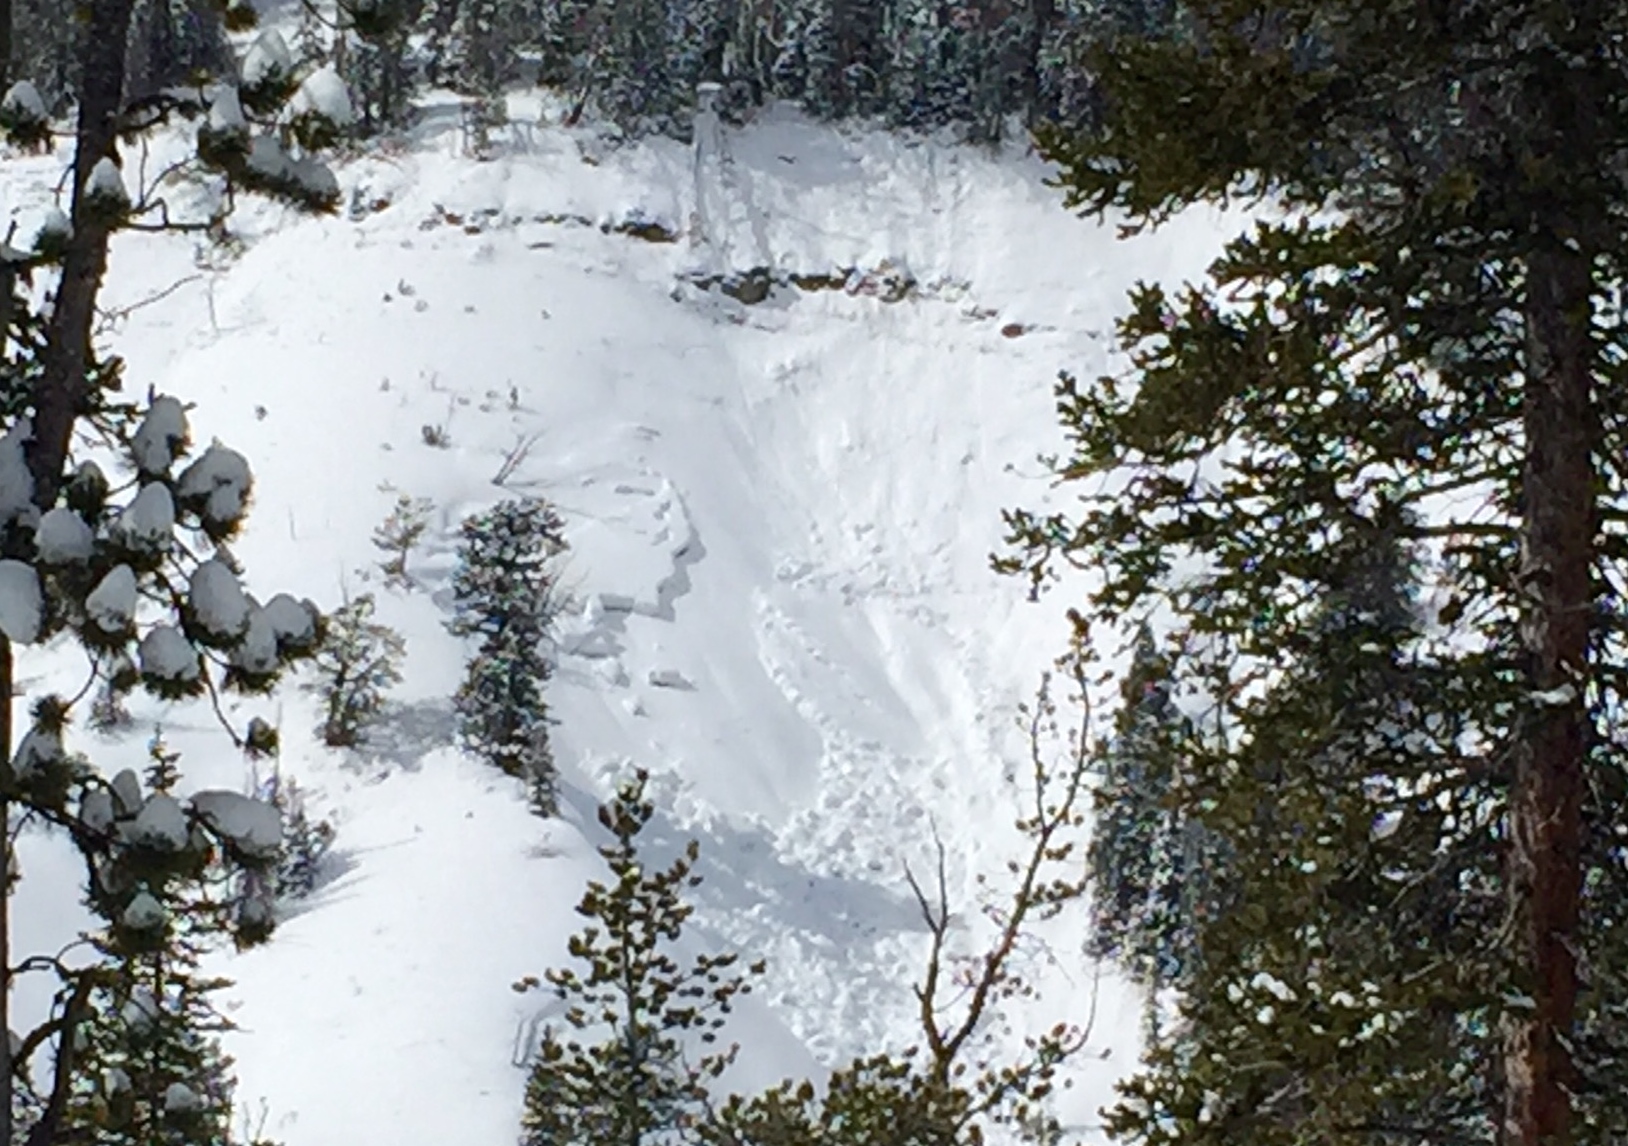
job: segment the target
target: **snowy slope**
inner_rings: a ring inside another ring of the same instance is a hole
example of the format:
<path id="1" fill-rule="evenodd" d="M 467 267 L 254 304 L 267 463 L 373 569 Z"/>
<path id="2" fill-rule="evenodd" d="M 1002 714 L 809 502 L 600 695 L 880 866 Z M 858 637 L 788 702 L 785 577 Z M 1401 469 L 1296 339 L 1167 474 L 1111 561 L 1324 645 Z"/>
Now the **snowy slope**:
<path id="1" fill-rule="evenodd" d="M 1125 288 L 1135 279 L 1193 274 L 1216 247 L 1217 222 L 1197 216 L 1132 245 L 1067 216 L 1033 158 L 839 132 L 772 115 L 705 156 L 663 141 L 617 150 L 535 122 L 538 108 L 515 103 L 516 126 L 491 162 L 463 159 L 451 111 L 434 112 L 418 146 L 352 161 L 339 172 L 357 211 L 320 221 L 247 206 L 237 219 L 248 245 L 231 264 L 200 272 L 182 238 L 130 238 L 114 249 L 110 302 L 128 306 L 116 332 L 132 381 L 197 402 L 193 430 L 248 453 L 259 482 L 243 557 L 254 592 L 292 591 L 330 605 L 369 586 L 370 532 L 401 492 L 435 502 L 432 534 L 411 568 L 418 592 L 381 592 L 381 616 L 407 636 L 411 656 L 397 711 L 367 758 L 341 756 L 313 742 L 311 705 L 296 692 L 238 709 L 280 718 L 288 770 L 338 824 L 342 873 L 259 950 L 228 960 L 242 1096 L 288 1146 L 512 1142 L 523 1074 L 513 1063 L 547 1004 L 509 986 L 560 958 L 583 880 L 594 871 L 592 806 L 634 764 L 657 776 L 657 853 L 698 837 L 706 881 L 691 942 L 767 958 L 769 979 L 741 1013 L 738 1085 L 751 1088 L 913 1038 L 911 985 L 926 942 L 901 866 L 928 856 L 934 828 L 947 844 L 954 906 L 975 921 L 974 876 L 1001 874 L 1023 792 L 1008 779 L 1014 708 L 1061 645 L 1063 598 L 1028 605 L 1021 585 L 988 572 L 1003 506 L 1046 502 L 1034 455 L 1057 446 L 1049 390 L 1056 370 L 1098 371 Z M 510 783 L 452 751 L 448 704 L 463 654 L 441 627 L 457 521 L 505 494 L 492 479 L 519 445 L 506 490 L 552 498 L 570 526 L 570 605 L 552 697 L 568 804 L 563 823 L 530 817 Z M 921 289 L 905 301 L 785 288 L 751 307 L 679 281 L 687 273 L 752 267 L 811 274 L 887 263 L 908 267 Z M 1092 1043 L 1064 1115 L 1084 1127 L 1135 1053 L 1136 1000 L 1105 981 Z M 1043 1013 L 1003 1015 L 1014 1040 L 1031 1024 L 1088 1016 L 1095 992 L 1075 923 L 1027 954 L 1050 988 Z M 204 712 L 150 708 L 140 717 L 162 723 L 197 781 L 240 782 L 242 766 Z M 72 680 L 72 659 L 49 652 L 21 669 L 39 687 Z M 618 232 L 626 220 L 653 220 L 692 235 L 662 244 Z M 39 892 L 21 910 L 44 934 L 64 927 Z M 24 858 L 34 873 L 72 872 L 36 840 Z M 99 759 L 134 759 L 142 745 L 85 739 Z M 27 220 L 44 208 L 36 188 L 15 186 L 12 207 Z M 424 444 L 424 425 L 444 427 L 447 448 Z"/>

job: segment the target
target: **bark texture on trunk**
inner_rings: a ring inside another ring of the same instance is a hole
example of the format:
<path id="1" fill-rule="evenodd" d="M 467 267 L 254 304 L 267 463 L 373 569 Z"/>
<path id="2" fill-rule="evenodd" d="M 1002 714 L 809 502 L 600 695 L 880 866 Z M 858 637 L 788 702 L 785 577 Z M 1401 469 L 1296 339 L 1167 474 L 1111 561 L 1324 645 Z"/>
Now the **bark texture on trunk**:
<path id="1" fill-rule="evenodd" d="M 55 504 L 75 422 L 84 409 L 88 391 L 88 372 L 94 362 L 92 334 L 97 298 L 106 271 L 111 222 L 86 209 L 85 188 L 90 173 L 102 158 L 116 158 L 117 131 L 125 80 L 126 52 L 134 0 L 91 0 L 81 51 L 83 71 L 74 163 L 73 234 L 65 254 L 35 406 L 34 433 L 28 448 L 29 467 L 35 484 L 35 502 L 43 509 Z"/>
<path id="2" fill-rule="evenodd" d="M 1504 1142 L 1509 1146 L 1556 1146 L 1569 1140 L 1574 1067 L 1564 1043 L 1575 1016 L 1582 839 L 1582 801 L 1589 726 L 1583 697 L 1587 680 L 1596 520 L 1593 457 L 1596 439 L 1592 393 L 1593 348 L 1589 331 L 1592 276 L 1588 255 L 1559 245 L 1529 258 L 1526 307 L 1527 374 L 1524 397 L 1525 464 L 1520 580 L 1526 596 L 1522 630 L 1532 702 L 1514 753 L 1509 884 L 1515 968 L 1533 1005 L 1509 1019 L 1505 1051 Z"/>

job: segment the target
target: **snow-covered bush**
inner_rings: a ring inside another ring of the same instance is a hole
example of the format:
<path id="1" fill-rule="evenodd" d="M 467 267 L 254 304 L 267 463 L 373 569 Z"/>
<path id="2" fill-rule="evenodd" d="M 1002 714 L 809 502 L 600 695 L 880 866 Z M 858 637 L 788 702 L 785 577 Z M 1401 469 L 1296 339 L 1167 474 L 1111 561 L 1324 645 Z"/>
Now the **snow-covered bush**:
<path id="1" fill-rule="evenodd" d="M 314 678 L 304 686 L 320 697 L 324 719 L 316 732 L 329 747 L 354 747 L 363 741 L 368 726 L 384 706 L 387 691 L 401 680 L 400 664 L 406 652 L 402 637 L 389 627 L 374 621 L 375 601 L 371 594 L 364 594 L 346 602 L 327 618 L 326 634 L 313 659 Z"/>
<path id="2" fill-rule="evenodd" d="M 410 589 L 414 584 L 407 570 L 407 563 L 413 551 L 421 542 L 429 524 L 433 503 L 426 499 L 400 494 L 389 515 L 374 531 L 371 543 L 385 555 L 378 565 L 387 586 Z"/>
<path id="3" fill-rule="evenodd" d="M 549 747 L 543 686 L 553 673 L 547 645 L 558 609 L 553 560 L 567 549 L 562 521 L 552 506 L 543 501 L 509 500 L 462 522 L 458 565 L 452 584 L 454 614 L 447 627 L 456 635 L 474 637 L 480 641 L 467 666 L 465 679 L 454 699 L 460 743 L 465 749 L 527 782 L 534 807 L 543 816 L 556 811 L 555 771 Z"/>
<path id="4" fill-rule="evenodd" d="M 8 141 L 27 151 L 44 151 L 50 144 L 50 128 L 48 111 L 40 92 L 30 81 L 24 80 L 13 84 L 0 99 L 0 127 Z"/>
<path id="5" fill-rule="evenodd" d="M 178 778 L 177 758 L 156 735 L 149 746 L 150 765 L 144 777 L 122 772 L 110 789 L 89 793 L 82 817 L 119 841 L 103 870 L 103 899 L 94 901 L 110 925 L 91 939 L 106 963 L 83 972 L 67 1005 L 78 1010 L 74 1084 L 61 1117 L 65 1141 L 82 1141 L 95 1146 L 147 1146 L 152 1143 L 231 1142 L 235 1082 L 218 1037 L 232 1026 L 211 1000 L 224 981 L 202 974 L 198 962 L 215 930 L 233 926 L 232 883 L 238 879 L 172 788 Z"/>

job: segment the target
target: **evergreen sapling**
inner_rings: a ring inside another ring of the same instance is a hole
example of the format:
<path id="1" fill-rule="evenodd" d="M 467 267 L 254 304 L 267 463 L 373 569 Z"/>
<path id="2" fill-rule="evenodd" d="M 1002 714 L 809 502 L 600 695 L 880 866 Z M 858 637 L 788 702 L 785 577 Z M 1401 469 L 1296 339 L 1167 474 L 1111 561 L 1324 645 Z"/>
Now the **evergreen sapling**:
<path id="1" fill-rule="evenodd" d="M 692 872 L 699 850 L 694 840 L 665 870 L 651 870 L 639 854 L 639 839 L 654 811 L 644 793 L 648 774 L 641 771 L 598 811 L 598 819 L 615 840 L 599 849 L 611 871 L 608 882 L 592 882 L 576 910 L 589 924 L 569 940 L 568 951 L 583 969 L 550 969 L 544 977 L 564 1007 L 564 1031 L 545 1030 L 526 1087 L 522 1142 L 527 1146 L 651 1146 L 679 1135 L 691 1140 L 708 1115 L 708 1087 L 734 1060 L 739 1046 L 719 1047 L 717 1038 L 736 997 L 750 991 L 748 977 L 762 974 L 761 961 L 734 973 L 737 955 L 701 955 L 683 964 L 670 953 L 694 909 L 682 897 L 701 882 Z M 521 993 L 540 985 L 533 977 L 515 985 Z"/>
<path id="2" fill-rule="evenodd" d="M 463 521 L 458 566 L 453 579 L 453 616 L 447 625 L 452 634 L 476 638 L 478 643 L 454 700 L 461 746 L 513 776 L 525 779 L 538 814 L 552 815 L 556 809 L 555 772 L 547 737 L 547 710 L 542 688 L 553 673 L 547 647 L 558 605 L 553 562 L 567 548 L 561 519 L 551 505 L 541 501 L 509 500 Z"/>
<path id="3" fill-rule="evenodd" d="M 317 732 L 328 747 L 356 747 L 365 740 L 367 729 L 377 719 L 386 702 L 387 691 L 402 680 L 400 668 L 405 652 L 404 640 L 394 630 L 373 620 L 376 602 L 371 594 L 363 594 L 347 602 L 328 617 L 325 638 L 312 659 L 315 678 L 304 687 L 320 696 L 324 718 Z"/>

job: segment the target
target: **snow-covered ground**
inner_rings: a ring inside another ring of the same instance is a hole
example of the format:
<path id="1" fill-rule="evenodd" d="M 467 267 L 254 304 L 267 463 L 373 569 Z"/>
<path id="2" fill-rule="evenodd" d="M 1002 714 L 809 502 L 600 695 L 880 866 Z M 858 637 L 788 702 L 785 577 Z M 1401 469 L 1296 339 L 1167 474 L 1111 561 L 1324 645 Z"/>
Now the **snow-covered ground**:
<path id="1" fill-rule="evenodd" d="M 1027 604 L 1023 585 L 988 571 L 1004 505 L 1047 503 L 1036 454 L 1058 446 L 1049 388 L 1060 367 L 1091 374 L 1106 365 L 1114 317 L 1132 280 L 1194 274 L 1216 247 L 1217 221 L 1195 216 L 1132 244 L 1068 216 L 1036 159 L 831 129 L 772 114 L 701 157 L 669 141 L 614 150 L 537 121 L 537 106 L 514 103 L 516 122 L 487 163 L 464 158 L 452 109 L 434 110 L 416 146 L 353 160 L 338 170 L 353 211 L 318 220 L 245 204 L 241 257 L 201 270 L 185 237 L 125 237 L 116 244 L 107 302 L 131 387 L 184 397 L 201 445 L 215 435 L 249 456 L 258 478 L 249 531 L 237 550 L 260 597 L 286 590 L 326 605 L 370 588 L 409 646 L 408 676 L 370 753 L 345 756 L 315 742 L 312 703 L 296 691 L 235 707 L 281 723 L 284 767 L 338 826 L 338 875 L 260 950 L 226 958 L 242 1098 L 286 1146 L 509 1144 L 517 1129 L 525 1043 L 548 1004 L 510 985 L 559 961 L 584 881 L 595 871 L 593 805 L 635 764 L 655 775 L 657 857 L 698 837 L 705 880 L 689 944 L 767 959 L 767 983 L 742 1006 L 735 1034 L 747 1048 L 731 1081 L 748 1089 L 914 1039 L 912 984 L 927 943 L 902 867 L 926 859 L 935 829 L 947 846 L 952 907 L 976 921 L 975 875 L 1001 876 L 1024 793 L 1009 775 L 1023 748 L 1012 718 L 1063 641 L 1063 597 Z M 551 498 L 569 523 L 569 608 L 551 700 L 567 810 L 553 823 L 529 815 L 515 785 L 451 748 L 449 706 L 463 651 L 442 628 L 457 522 L 469 512 L 516 493 Z M 1025 952 L 1048 989 L 1041 1005 L 1000 1016 L 997 1037 L 1097 1012 L 1064 1120 L 1085 1128 L 1136 1051 L 1137 1000 L 1105 977 L 1098 995 L 1074 919 Z M 79 736 L 79 746 L 109 764 L 133 761 L 160 720 L 193 783 L 241 784 L 244 766 L 203 710 L 147 707 L 127 742 Z M 920 289 L 904 301 L 784 286 L 753 307 L 682 282 L 682 275 L 770 266 L 782 274 L 907 267 Z M 406 593 L 379 586 L 369 536 L 401 493 L 434 502 L 434 520 Z M 60 854 L 29 840 L 17 946 L 43 943 L 72 923 L 45 905 L 73 871 Z M 44 208 L 53 160 L 14 163 L 1 190 L 28 232 Z M 20 666 L 31 691 L 72 681 L 73 659 L 45 651 Z M 642 220 L 685 234 L 656 243 L 617 229 Z M 425 444 L 423 427 L 443 428 L 445 448 Z"/>

